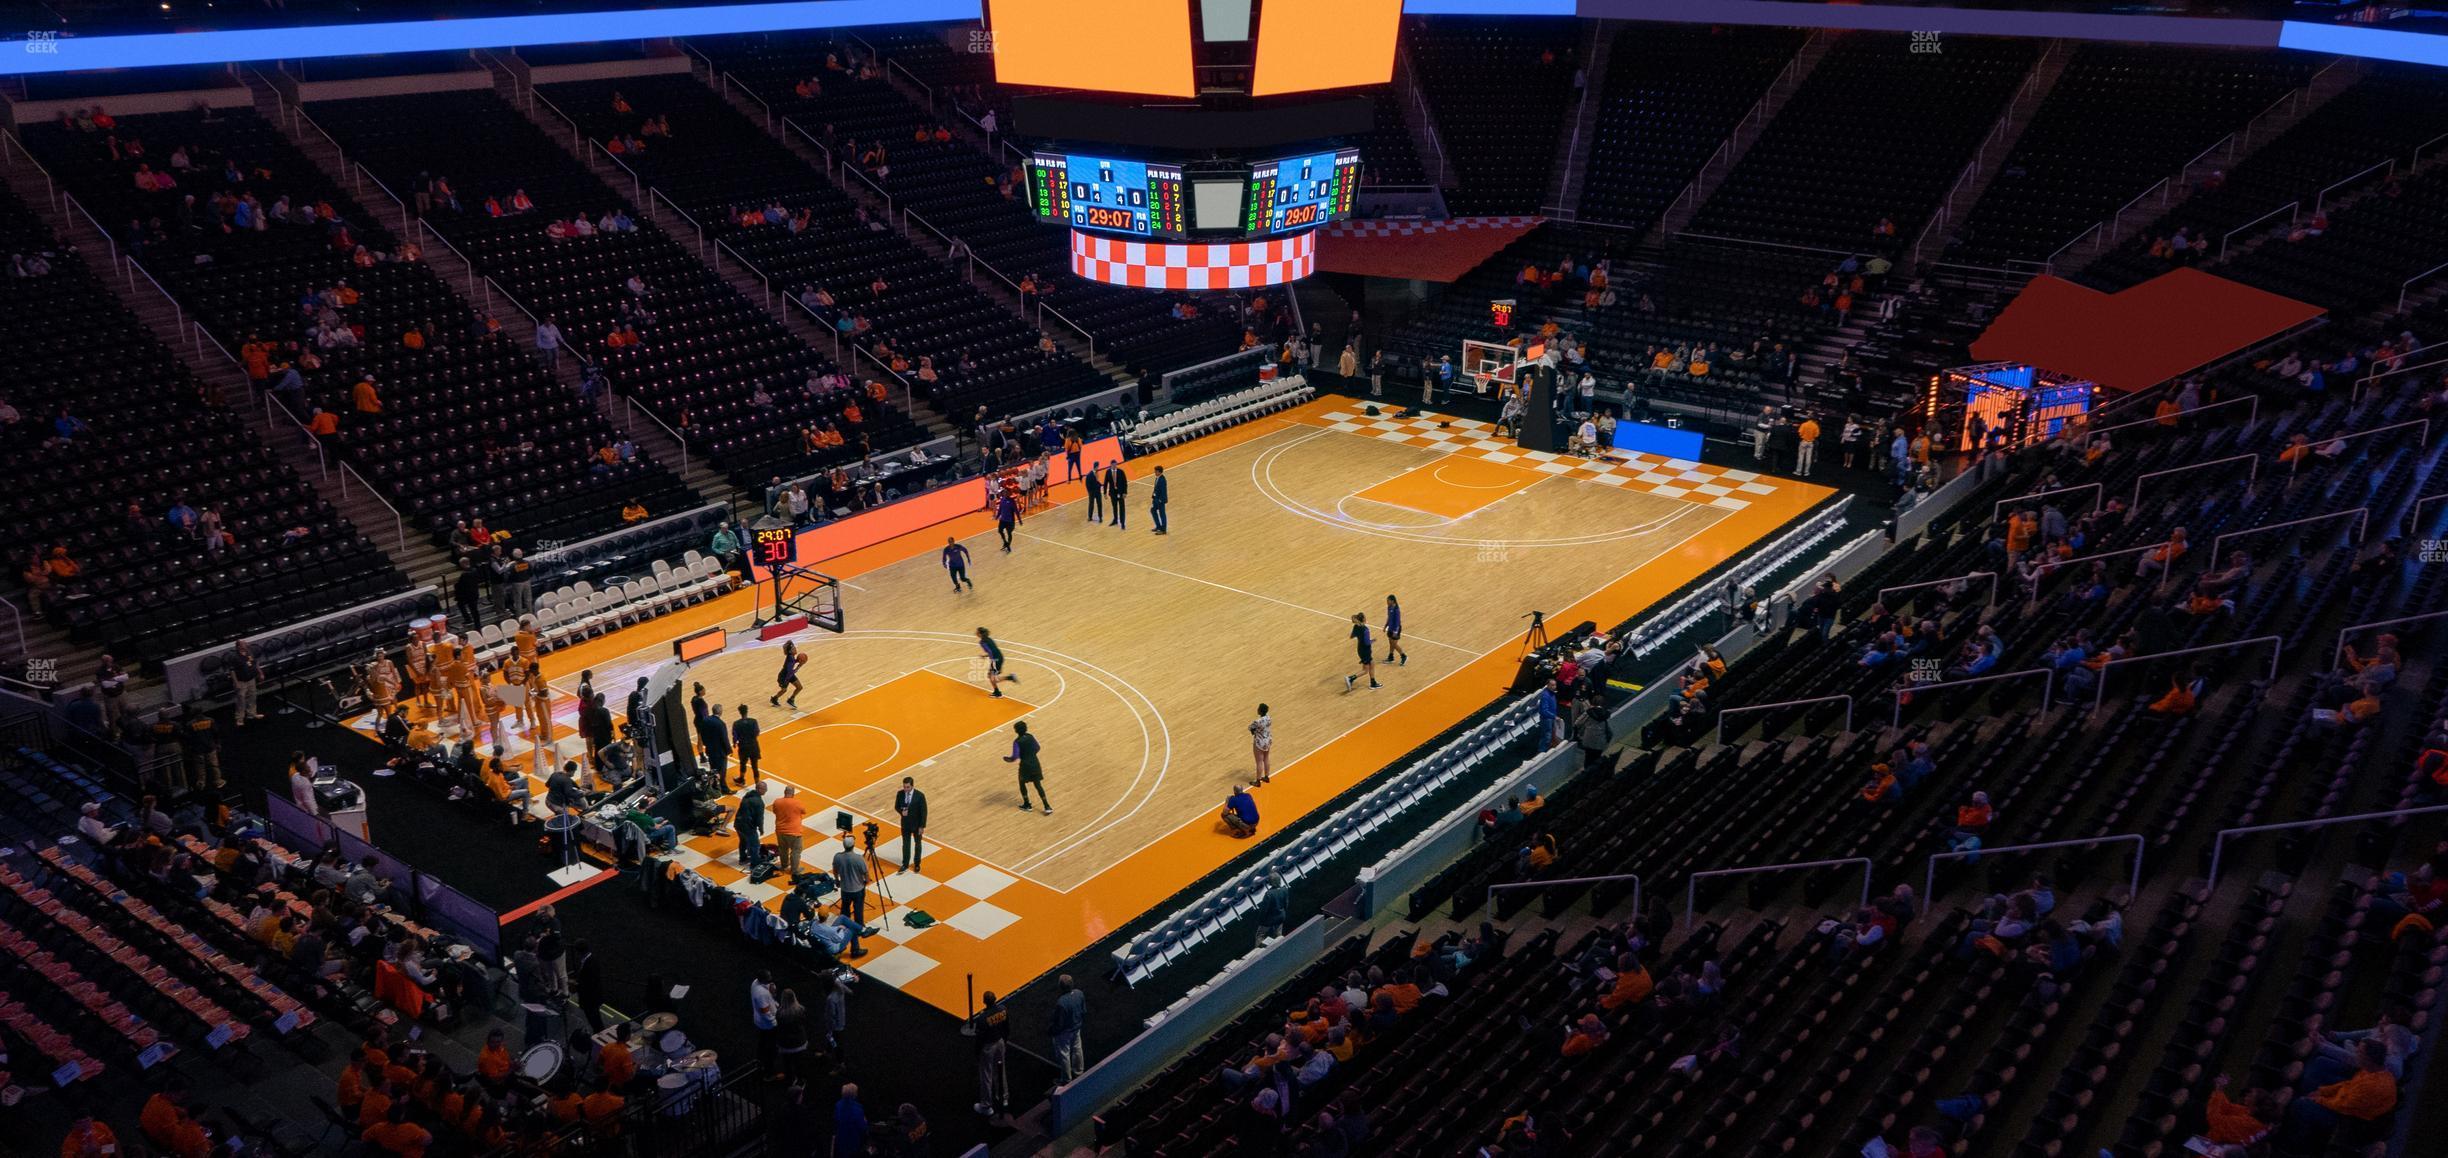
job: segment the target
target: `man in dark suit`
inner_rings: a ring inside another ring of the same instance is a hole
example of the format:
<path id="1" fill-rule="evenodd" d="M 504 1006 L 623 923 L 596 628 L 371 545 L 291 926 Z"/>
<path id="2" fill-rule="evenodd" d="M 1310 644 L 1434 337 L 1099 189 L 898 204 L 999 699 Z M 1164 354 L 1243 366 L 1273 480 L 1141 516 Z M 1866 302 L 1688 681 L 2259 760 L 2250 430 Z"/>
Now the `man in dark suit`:
<path id="1" fill-rule="evenodd" d="M 1093 465 L 1086 473 L 1083 480 L 1086 490 L 1086 503 L 1088 522 L 1097 523 L 1103 522 L 1103 486 L 1104 470 Z"/>
<path id="2" fill-rule="evenodd" d="M 895 808 L 901 830 L 901 872 L 922 870 L 923 848 L 923 831 L 927 823 L 927 799 L 924 793 L 914 787 L 914 778 L 905 776 L 895 799 Z"/>
<path id="3" fill-rule="evenodd" d="M 1112 514 L 1111 527 L 1122 528 L 1126 523 L 1126 497 L 1128 490 L 1127 474 L 1118 462 L 1107 469 L 1106 490 Z"/>
<path id="4" fill-rule="evenodd" d="M 719 779 L 727 781 L 731 748 L 729 732 L 719 714 L 708 709 L 695 718 L 695 727 L 707 768 Z"/>
<path id="5" fill-rule="evenodd" d="M 761 749 L 759 741 L 761 726 L 750 714 L 748 705 L 742 704 L 737 707 L 737 718 L 732 727 L 732 747 L 740 763 L 743 780 L 753 780 L 761 777 Z"/>
<path id="6" fill-rule="evenodd" d="M 1168 482 L 1162 465 L 1154 467 L 1151 488 L 1151 516 L 1154 534 L 1163 535 L 1167 533 L 1166 513 L 1168 498 Z"/>

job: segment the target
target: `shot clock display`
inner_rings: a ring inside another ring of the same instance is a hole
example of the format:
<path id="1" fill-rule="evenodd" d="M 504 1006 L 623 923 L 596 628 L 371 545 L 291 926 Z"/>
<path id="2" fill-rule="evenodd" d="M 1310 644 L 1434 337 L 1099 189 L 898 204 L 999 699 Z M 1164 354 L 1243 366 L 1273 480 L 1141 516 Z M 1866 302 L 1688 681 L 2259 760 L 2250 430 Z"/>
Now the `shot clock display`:
<path id="1" fill-rule="evenodd" d="M 1347 149 L 1255 164 L 1201 162 L 1193 179 L 1186 179 L 1183 165 L 1044 151 L 1030 156 L 1027 182 L 1036 217 L 1093 233 L 1152 239 L 1221 238 L 1222 234 L 1256 238 L 1292 233 L 1350 215 L 1357 187 L 1358 152 Z M 1215 222 L 1218 207 L 1229 213 L 1230 198 L 1215 195 L 1219 181 L 1244 190 L 1241 216 Z M 1193 183 L 1207 190 L 1205 215 L 1192 224 L 1188 189 Z"/>

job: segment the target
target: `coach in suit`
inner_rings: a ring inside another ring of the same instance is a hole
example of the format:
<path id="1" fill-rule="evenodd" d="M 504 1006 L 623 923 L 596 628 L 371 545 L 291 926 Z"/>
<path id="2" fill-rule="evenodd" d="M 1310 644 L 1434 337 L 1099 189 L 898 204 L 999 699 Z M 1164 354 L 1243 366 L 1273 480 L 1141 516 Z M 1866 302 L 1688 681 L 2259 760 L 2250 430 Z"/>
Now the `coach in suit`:
<path id="1" fill-rule="evenodd" d="M 905 776 L 894 801 L 901 831 L 901 872 L 922 870 L 923 848 L 923 831 L 927 824 L 928 806 L 926 795 L 915 787 L 914 778 Z"/>
<path id="2" fill-rule="evenodd" d="M 732 727 L 732 747 L 740 763 L 743 779 L 752 780 L 761 776 L 760 724 L 750 714 L 748 705 L 742 704 L 737 707 L 738 718 Z"/>
<path id="3" fill-rule="evenodd" d="M 1098 523 L 1103 521 L 1103 508 L 1104 472 L 1102 468 L 1092 465 L 1083 477 L 1086 494 L 1087 517 L 1089 522 Z"/>
<path id="4" fill-rule="evenodd" d="M 695 727 L 706 765 L 717 778 L 727 780 L 731 748 L 729 732 L 719 714 L 707 709 L 695 718 Z"/>
<path id="5" fill-rule="evenodd" d="M 1122 529 L 1126 523 L 1126 497 L 1129 489 L 1127 475 L 1119 461 L 1107 469 L 1106 490 L 1112 513 L 1111 526 Z"/>
<path id="6" fill-rule="evenodd" d="M 1169 492 L 1168 482 L 1162 465 L 1154 467 L 1151 488 L 1151 516 L 1154 534 L 1163 535 L 1167 533 L 1167 520 L 1166 515 Z"/>

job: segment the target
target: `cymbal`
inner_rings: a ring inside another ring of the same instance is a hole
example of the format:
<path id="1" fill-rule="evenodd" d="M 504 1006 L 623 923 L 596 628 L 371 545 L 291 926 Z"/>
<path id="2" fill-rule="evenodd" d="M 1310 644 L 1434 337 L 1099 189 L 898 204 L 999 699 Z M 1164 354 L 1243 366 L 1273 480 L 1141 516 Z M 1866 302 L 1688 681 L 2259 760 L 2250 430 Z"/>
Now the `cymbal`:
<path id="1" fill-rule="evenodd" d="M 688 1069 L 692 1070 L 713 1067 L 716 1063 L 716 1052 L 711 1049 L 700 1049 L 691 1053 L 674 1063 L 675 1068 Z"/>
<path id="2" fill-rule="evenodd" d="M 679 1019 L 675 1013 L 665 1011 L 651 1014 L 640 1022 L 640 1028 L 645 1034 L 653 1035 L 662 1033 L 676 1027 Z"/>

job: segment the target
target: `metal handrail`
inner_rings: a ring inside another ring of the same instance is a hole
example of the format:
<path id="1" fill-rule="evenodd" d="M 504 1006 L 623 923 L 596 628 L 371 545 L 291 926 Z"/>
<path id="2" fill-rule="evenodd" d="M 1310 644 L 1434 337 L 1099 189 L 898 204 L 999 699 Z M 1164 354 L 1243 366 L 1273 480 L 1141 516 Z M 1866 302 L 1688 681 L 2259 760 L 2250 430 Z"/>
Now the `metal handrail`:
<path id="1" fill-rule="evenodd" d="M 2248 231 L 2281 213 L 2287 214 L 2291 224 L 2300 221 L 2300 199 L 2278 207 L 2235 228 L 2223 235 L 2220 243 L 2218 258 L 2224 260 L 2234 236 Z"/>
<path id="2" fill-rule="evenodd" d="M 2213 566 L 2221 556 L 2223 544 L 2228 540 L 2273 530 L 2283 529 L 2325 521 L 2350 515 L 2357 516 L 2356 543 L 2367 539 L 2370 508 L 2365 506 L 2336 511 L 2223 533 L 2214 538 L 2210 556 Z"/>
<path id="3" fill-rule="evenodd" d="M 2020 495 L 1997 501 L 1993 506 L 1992 523 L 1997 520 L 2003 507 L 2011 503 L 2021 503 L 2054 495 L 2089 490 L 2094 492 L 2094 502 L 2092 510 L 2096 513 L 2104 504 L 2104 486 L 2095 482 L 2062 487 Z"/>
<path id="4" fill-rule="evenodd" d="M 679 449 L 681 453 L 682 474 L 686 475 L 690 469 L 690 450 L 686 440 L 681 433 L 662 421 L 650 408 L 639 406 L 627 395 L 622 395 L 622 401 L 625 415 L 633 422 L 635 415 L 642 412 L 654 426 L 662 430 Z"/>
<path id="5" fill-rule="evenodd" d="M 2341 179 L 2321 189 L 2316 195 L 2316 213 L 2324 207 L 2326 194 L 2370 174 L 2375 171 L 2385 169 L 2390 177 L 2394 177 L 2396 169 L 2396 159 L 2391 157 Z"/>
<path id="6" fill-rule="evenodd" d="M 1894 701 L 1890 728 L 1900 728 L 1901 712 L 1908 694 L 2037 676 L 2043 677 L 2043 703 L 2040 709 L 2044 712 L 2053 709 L 2053 678 L 2056 669 L 2046 667 L 1923 683 L 1906 683 L 1888 690 Z"/>
<path id="7" fill-rule="evenodd" d="M 471 297 L 478 293 L 478 276 L 475 263 L 461 250 L 439 231 L 430 226 L 422 217 L 415 222 L 418 232 L 429 239 L 439 241 L 445 249 L 454 254 L 468 269 L 468 292 Z"/>
<path id="8" fill-rule="evenodd" d="M 1758 248 L 1769 248 L 1831 255 L 1841 258 L 1862 256 L 1860 251 L 1781 243 L 1700 233 L 1686 230 L 1677 232 L 1675 236 L 1680 239 L 1711 241 Z"/>
<path id="9" fill-rule="evenodd" d="M 975 267 L 984 270 L 1011 288 L 1012 292 L 1016 295 L 1020 292 L 1018 283 L 994 267 L 982 257 L 977 256 L 973 248 L 971 252 L 971 261 Z"/>
<path id="10" fill-rule="evenodd" d="M 2356 391 L 2358 396 L 2362 387 L 2380 379 L 2418 371 L 2448 364 L 2448 357 L 2441 357 L 2428 361 L 2409 365 L 2401 364 L 2386 370 L 2381 370 L 2376 362 L 2366 374 L 2356 382 Z M 2438 270 L 2448 270 L 2448 264 L 2443 264 Z"/>
<path id="11" fill-rule="evenodd" d="M 359 485 L 371 497 L 393 516 L 395 524 L 395 532 L 400 550 L 405 552 L 409 549 L 405 529 L 404 518 L 399 510 L 384 498 L 374 486 L 344 460 L 340 464 L 340 488 L 344 497 L 349 494 L 348 481 L 354 477 Z"/>
<path id="12" fill-rule="evenodd" d="M 1846 709 L 1846 722 L 1844 731 L 1847 735 L 1854 731 L 1854 697 L 1848 694 L 1836 694 L 1758 705 L 1747 705 L 1722 709 L 1718 712 L 1715 743 L 1723 745 L 1725 718 L 1736 713 L 1761 711 L 1819 703 L 1842 701 Z"/>
<path id="13" fill-rule="evenodd" d="M 46 186 L 46 202 L 56 205 L 60 196 L 59 186 L 47 169 L 39 163 L 30 150 L 25 147 L 14 131 L 0 131 L 0 158 L 20 156 L 43 176 Z"/>
<path id="14" fill-rule="evenodd" d="M 2342 658 L 2347 646 L 2347 639 L 2350 634 L 2380 627 L 2390 627 L 2448 617 L 2448 611 L 2438 611 L 2350 625 L 2339 631 L 2333 652 L 2330 670 L 2334 671 L 2344 663 Z"/>
<path id="15" fill-rule="evenodd" d="M 862 172 L 855 163 L 845 160 L 840 169 L 841 173 L 853 177 L 870 188 L 879 197 L 884 201 L 888 219 L 895 211 L 893 198 L 882 186 Z"/>
<path id="16" fill-rule="evenodd" d="M 121 259 L 119 248 L 109 231 L 103 228 L 94 216 L 68 192 L 62 191 L 60 195 L 62 204 L 73 209 L 84 218 L 105 243 L 111 255 L 112 265 L 117 265 Z"/>
<path id="17" fill-rule="evenodd" d="M 406 233 L 409 229 L 412 218 L 407 203 L 388 187 L 383 181 L 361 162 L 352 162 L 354 169 L 360 176 L 360 184 L 366 180 L 371 180 L 376 187 L 399 208 L 401 222 L 401 232 Z"/>
<path id="18" fill-rule="evenodd" d="M 907 411 L 913 408 L 914 391 L 910 382 L 867 349 L 853 344 L 854 360 L 858 357 L 864 357 L 886 376 L 901 387 L 903 398 L 903 410 Z"/>
<path id="19" fill-rule="evenodd" d="M 190 324 L 190 328 L 195 336 L 195 349 L 200 358 L 204 342 L 209 342 L 239 373 L 240 380 L 246 384 L 250 393 L 254 393 L 256 388 L 253 378 L 245 373 L 243 364 L 232 354 L 220 340 L 198 322 Z"/>
<path id="20" fill-rule="evenodd" d="M 2401 284 L 2401 291 L 2396 306 L 2396 312 L 2402 314 L 2405 307 L 2405 302 L 2410 293 L 2411 287 L 2417 283 L 2438 275 L 2444 271 L 2448 271 L 2448 263 L 2443 263 L 2415 275 Z"/>
<path id="21" fill-rule="evenodd" d="M 725 71 L 722 75 L 722 84 L 725 91 L 736 84 L 740 92 L 763 108 L 766 114 L 766 126 L 769 132 L 774 128 L 776 120 L 771 104 L 752 90 L 743 82 L 736 81 L 731 71 Z"/>
<path id="22" fill-rule="evenodd" d="M 641 176 L 630 166 L 617 155 L 610 152 L 603 142 L 591 139 L 585 142 L 594 150 L 630 176 L 632 180 L 632 192 L 631 203 L 635 204 L 645 199 L 644 188 Z"/>
<path id="23" fill-rule="evenodd" d="M 2112 834 L 2082 839 L 2072 839 L 1942 852 L 1928 858 L 1924 889 L 1919 899 L 1923 912 L 1928 911 L 1933 893 L 1937 866 L 1941 860 L 1964 859 L 2014 852 L 2035 851 L 2074 847 L 2089 847 L 2104 843 L 2131 841 L 2135 843 L 2133 865 L 2129 880 L 2129 898 L 2138 895 L 2147 843 L 2141 834 Z"/>
<path id="24" fill-rule="evenodd" d="M 2409 167 L 2418 166 L 2424 150 L 2448 140 L 2448 132 L 2428 140 L 2416 146 L 2409 159 Z"/>
<path id="25" fill-rule="evenodd" d="M 928 223 L 913 210 L 904 209 L 902 213 L 905 233 L 909 223 L 914 222 L 920 227 L 941 240 L 949 248 L 956 239 Z"/>
<path id="26" fill-rule="evenodd" d="M 649 190 L 650 200 L 659 199 L 697 232 L 701 259 L 711 253 L 704 226 L 659 189 Z"/>
<path id="27" fill-rule="evenodd" d="M 2323 440 L 2317 445 L 2325 445 L 2331 442 L 2342 442 L 2382 433 L 2410 426 L 2419 426 L 2424 429 L 2418 437 L 2418 445 L 2427 445 L 2430 419 L 2411 419 L 2388 424 L 2359 431 L 2344 433 Z"/>
<path id="28" fill-rule="evenodd" d="M 717 255 L 728 253 L 734 262 L 740 265 L 742 269 L 759 280 L 763 287 L 764 295 L 763 305 L 766 309 L 771 310 L 773 294 L 771 278 L 752 264 L 734 248 L 728 245 L 725 241 L 717 240 L 714 244 Z"/>
<path id="29" fill-rule="evenodd" d="M 1705 878 L 1791 870 L 1835 867 L 1859 864 L 1863 869 L 1862 888 L 1858 907 L 1867 907 L 1875 864 L 1869 857 L 1849 857 L 1814 861 L 1796 862 L 1738 868 L 1707 870 L 1690 874 L 1687 885 L 1687 906 L 1685 926 L 1690 928 L 1696 915 L 1696 892 L 1699 881 Z"/>
<path id="30" fill-rule="evenodd" d="M 319 476 L 329 479 L 329 460 L 322 443 L 296 416 L 276 407 L 273 393 L 267 390 L 263 395 L 267 424 L 276 426 L 279 421 L 285 420 L 296 429 L 317 457 Z"/>
<path id="31" fill-rule="evenodd" d="M 1993 607 L 1997 602 L 2000 574 L 1990 570 L 1980 570 L 1944 578 L 1880 588 L 1878 602 L 1884 605 L 1894 592 L 1946 585 L 1979 577 L 1987 577 L 1990 581 L 1990 591 L 1987 603 Z"/>
<path id="32" fill-rule="evenodd" d="M 2097 710 L 2104 702 L 2105 687 L 2110 670 L 2119 665 L 2147 661 L 2162 660 L 2184 655 L 2216 651 L 2225 651 L 2260 643 L 2272 644 L 2272 650 L 2267 678 L 2272 680 L 2276 678 L 2282 655 L 2283 637 L 2278 635 L 2267 635 L 2169 651 L 2107 660 L 2097 670 L 2093 710 Z"/>
<path id="33" fill-rule="evenodd" d="M 2215 888 L 2219 880 L 2224 846 L 2229 838 L 2281 830 L 2322 828 L 2340 824 L 2399 819 L 2420 815 L 2448 812 L 2448 804 L 2443 804 L 2296 821 L 2247 826 L 2220 830 L 2215 835 L 2208 875 L 2210 887 Z"/>
<path id="34" fill-rule="evenodd" d="M 184 328 L 187 322 L 183 306 L 162 285 L 131 256 L 122 263 L 126 266 L 128 285 L 133 289 L 135 276 L 141 275 L 172 307 L 179 327 Z"/>
<path id="35" fill-rule="evenodd" d="M 2059 256 L 2074 248 L 2093 236 L 2102 234 L 2109 222 L 2103 220 L 2090 227 L 2053 251 L 2042 261 L 2045 268 L 2053 269 Z"/>
<path id="36" fill-rule="evenodd" d="M 539 102 L 566 123 L 570 129 L 573 149 L 582 152 L 587 138 L 577 121 L 532 84 L 527 90 L 533 102 Z"/>
<path id="37" fill-rule="evenodd" d="M 1495 896 L 1497 892 L 1629 880 L 1633 883 L 1632 912 L 1641 912 L 1642 886 L 1640 875 L 1631 873 L 1615 874 L 1493 884 L 1489 887 L 1484 901 L 1492 916 Z"/>
<path id="38" fill-rule="evenodd" d="M 23 614 L 13 601 L 0 596 L 0 609 L 6 610 L 12 622 L 20 658 L 29 658 L 31 654 Z"/>
<path id="39" fill-rule="evenodd" d="M 920 80 L 915 74 L 895 60 L 887 60 L 886 69 L 888 74 L 893 70 L 898 69 L 910 84 L 926 94 L 928 102 L 928 111 L 933 115 L 936 111 L 936 94 L 933 87 Z"/>
<path id="40" fill-rule="evenodd" d="M 682 38 L 677 42 L 684 52 L 704 62 L 707 68 L 707 76 L 710 78 L 719 77 L 720 69 L 710 55 L 698 49 L 694 44 Z"/>
<path id="41" fill-rule="evenodd" d="M 2182 416 L 2188 419 L 2228 406 L 2243 405 L 2251 407 L 2246 420 L 2248 425 L 2258 420 L 2259 395 L 2247 393 L 2234 398 L 2226 399 L 2193 409 Z M 2084 427 L 2078 433 L 2085 437 L 2157 423 L 2159 419 L 2156 416 L 2103 427 Z"/>
<path id="42" fill-rule="evenodd" d="M 2421 521 L 2421 511 L 2423 507 L 2441 501 L 2448 501 L 2448 494 L 2440 494 L 2417 499 L 2410 508 L 2407 529 L 2409 534 L 2419 529 Z"/>
<path id="43" fill-rule="evenodd" d="M 823 171 L 830 177 L 835 167 L 835 159 L 832 150 L 792 119 L 786 116 L 780 122 L 785 131 L 794 131 L 824 158 Z"/>
<path id="44" fill-rule="evenodd" d="M 1041 303 L 1039 309 L 1041 317 L 1050 316 L 1081 335 L 1088 345 L 1090 357 L 1094 357 L 1096 340 L 1093 334 L 1050 307 Z"/>
<path id="45" fill-rule="evenodd" d="M 2143 484 L 2149 480 L 2191 471 L 2244 462 L 2249 464 L 2248 482 L 2256 483 L 2261 458 L 2254 454 L 2242 454 L 2215 460 L 2149 472 L 2137 476 L 2131 505 L 2138 506 Z"/>

